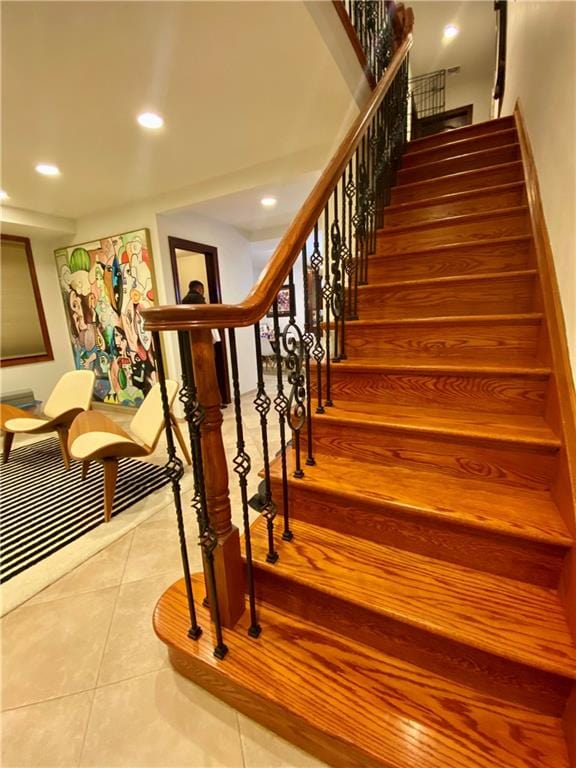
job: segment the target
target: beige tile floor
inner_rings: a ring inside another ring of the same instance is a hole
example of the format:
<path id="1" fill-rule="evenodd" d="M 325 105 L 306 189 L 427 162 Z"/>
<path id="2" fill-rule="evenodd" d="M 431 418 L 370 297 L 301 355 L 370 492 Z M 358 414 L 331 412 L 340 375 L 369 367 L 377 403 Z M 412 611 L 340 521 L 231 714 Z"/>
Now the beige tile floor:
<path id="1" fill-rule="evenodd" d="M 322 768 L 323 764 L 243 716 L 171 669 L 163 644 L 154 636 L 151 619 L 153 608 L 162 591 L 182 574 L 173 506 L 168 504 L 147 520 L 2 619 L 2 725 L 1 764 L 3 768 L 46 768 L 55 766 L 199 768 Z M 252 397 L 243 397 L 247 448 L 254 462 L 252 489 L 256 484 L 260 458 L 258 418 L 248 406 Z M 230 407 L 224 411 L 224 438 L 230 459 L 234 454 L 236 437 L 233 412 Z M 194 570 L 200 570 L 200 554 L 194 542 L 194 531 L 189 524 L 190 557 Z M 231 494 L 236 525 L 242 523 L 238 492 L 234 486 Z M 163 461 L 162 445 L 151 460 Z"/>

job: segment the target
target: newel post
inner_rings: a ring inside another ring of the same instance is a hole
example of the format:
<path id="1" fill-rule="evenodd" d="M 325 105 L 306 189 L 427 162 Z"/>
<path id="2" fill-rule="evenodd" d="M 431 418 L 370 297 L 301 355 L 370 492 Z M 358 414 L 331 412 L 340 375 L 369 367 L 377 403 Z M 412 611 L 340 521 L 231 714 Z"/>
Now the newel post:
<path id="1" fill-rule="evenodd" d="M 223 419 L 220 408 L 220 394 L 217 379 L 211 331 L 203 329 L 191 330 L 189 335 L 191 346 L 198 401 L 205 408 L 205 418 L 201 427 L 201 440 L 207 510 L 210 521 L 218 540 L 214 553 L 214 566 L 217 594 L 222 625 L 227 628 L 232 628 L 245 610 L 244 589 L 245 585 L 244 568 L 241 556 L 239 530 L 232 522 L 227 463 L 222 434 Z"/>

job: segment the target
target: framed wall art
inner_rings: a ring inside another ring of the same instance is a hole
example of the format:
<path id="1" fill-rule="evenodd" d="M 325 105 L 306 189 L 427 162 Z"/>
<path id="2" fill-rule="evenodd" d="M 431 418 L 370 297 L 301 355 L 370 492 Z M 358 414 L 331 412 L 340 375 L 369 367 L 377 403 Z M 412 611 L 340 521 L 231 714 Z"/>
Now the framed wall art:
<path id="1" fill-rule="evenodd" d="M 156 293 L 148 229 L 141 229 L 55 250 L 59 281 L 65 308 L 76 368 L 93 370 L 97 376 L 93 399 L 103 403 L 134 407 L 139 405 L 157 379 L 151 333 L 145 330 L 141 311 L 156 304 Z"/>
<path id="2" fill-rule="evenodd" d="M 290 317 L 291 297 L 291 289 L 289 284 L 284 284 L 277 295 L 278 309 L 278 317 Z M 267 313 L 267 317 L 273 317 L 273 304 Z"/>

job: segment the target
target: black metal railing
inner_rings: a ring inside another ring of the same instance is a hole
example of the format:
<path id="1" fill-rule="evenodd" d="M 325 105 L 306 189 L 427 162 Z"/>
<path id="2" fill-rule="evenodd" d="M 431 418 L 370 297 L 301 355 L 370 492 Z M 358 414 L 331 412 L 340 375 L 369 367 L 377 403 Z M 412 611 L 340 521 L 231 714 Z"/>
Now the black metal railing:
<path id="1" fill-rule="evenodd" d="M 421 119 L 444 112 L 445 108 L 446 76 L 446 70 L 442 69 L 429 73 L 410 78 L 409 83 L 409 88 L 412 106 L 412 110 L 413 119 Z"/>
<path id="2" fill-rule="evenodd" d="M 311 224 L 299 259 L 287 273 L 287 287 L 271 306 L 276 360 L 272 377 L 263 368 L 259 322 L 254 327 L 257 391 L 251 400 L 261 439 L 261 466 L 254 467 L 255 457 L 248 454 L 244 433 L 246 399 L 239 394 L 248 387 L 240 378 L 235 328 L 228 328 L 232 376 L 237 451 L 231 463 L 239 481 L 243 525 L 246 586 L 250 616 L 248 634 L 257 638 L 261 630 L 258 620 L 250 518 L 250 508 L 262 514 L 266 524 L 266 561 L 272 565 L 278 560 L 277 537 L 289 542 L 293 537 L 290 500 L 294 483 L 302 480 L 311 465 L 326 459 L 315 451 L 314 426 L 333 405 L 331 386 L 333 368 L 346 359 L 351 329 L 361 315 L 362 288 L 370 279 L 370 263 L 376 251 L 377 231 L 385 224 L 386 210 L 407 136 L 408 80 L 408 58 L 406 54 L 357 145 L 349 150 L 341 176 L 326 190 L 322 212 Z M 189 428 L 193 459 L 194 491 L 192 502 L 202 551 L 212 621 L 215 628 L 215 655 L 221 659 L 226 653 L 220 617 L 213 554 L 217 538 L 207 510 L 202 443 L 203 406 L 198 402 L 196 382 L 190 356 L 191 334 L 184 327 L 178 332 L 183 378 L 181 398 Z M 170 425 L 159 333 L 153 333 L 166 422 L 169 460 L 167 466 L 174 494 L 190 617 L 190 638 L 199 636 L 187 553 L 181 483 L 183 468 L 176 456 Z M 364 14 L 368 3 L 361 3 Z"/>
<path id="3" fill-rule="evenodd" d="M 382 0 L 344 0 L 344 6 L 365 54 L 370 71 L 377 82 L 380 78 L 391 60 L 393 52 L 393 35 L 391 10 L 393 5 Z"/>

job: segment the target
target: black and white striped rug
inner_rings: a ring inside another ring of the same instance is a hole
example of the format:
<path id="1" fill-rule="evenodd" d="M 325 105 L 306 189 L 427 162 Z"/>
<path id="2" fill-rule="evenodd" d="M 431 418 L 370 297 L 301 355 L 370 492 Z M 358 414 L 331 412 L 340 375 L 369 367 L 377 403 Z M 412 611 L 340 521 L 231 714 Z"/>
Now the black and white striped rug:
<path id="1" fill-rule="evenodd" d="M 93 461 L 87 479 L 81 479 L 81 463 L 73 462 L 68 472 L 64 467 L 56 437 L 12 449 L 8 463 L 0 466 L 1 499 L 0 536 L 0 583 L 4 583 L 103 523 L 103 467 Z M 149 463 L 125 458 L 120 460 L 113 512 L 114 517 L 168 483 L 163 467 Z"/>

